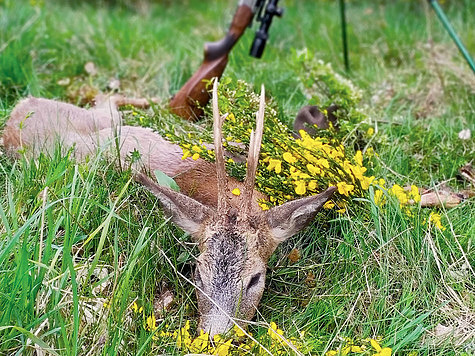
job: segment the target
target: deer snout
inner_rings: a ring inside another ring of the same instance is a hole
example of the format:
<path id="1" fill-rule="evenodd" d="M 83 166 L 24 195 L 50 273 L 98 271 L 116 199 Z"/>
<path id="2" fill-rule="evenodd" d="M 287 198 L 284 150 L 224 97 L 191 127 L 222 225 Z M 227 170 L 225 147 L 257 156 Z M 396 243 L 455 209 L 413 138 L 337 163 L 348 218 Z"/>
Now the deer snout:
<path id="1" fill-rule="evenodd" d="M 234 324 L 231 318 L 224 314 L 217 311 L 216 314 L 203 315 L 200 320 L 199 326 L 198 327 L 198 331 L 203 330 L 204 332 L 209 334 L 212 339 L 216 334 L 224 334 L 232 328 Z"/>

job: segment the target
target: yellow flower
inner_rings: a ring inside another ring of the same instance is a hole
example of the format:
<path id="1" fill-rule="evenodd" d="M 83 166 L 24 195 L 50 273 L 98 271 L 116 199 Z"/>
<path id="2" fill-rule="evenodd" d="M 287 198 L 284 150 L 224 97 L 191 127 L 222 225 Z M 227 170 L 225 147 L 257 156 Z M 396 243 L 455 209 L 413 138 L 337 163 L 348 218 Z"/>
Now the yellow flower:
<path id="1" fill-rule="evenodd" d="M 191 321 L 187 320 L 184 327 L 183 327 L 177 332 L 176 343 L 177 347 L 181 349 L 182 347 L 186 347 L 189 348 L 191 344 L 192 341 L 191 336 L 189 332 L 190 326 L 190 322 Z"/>
<path id="2" fill-rule="evenodd" d="M 371 137 L 374 133 L 374 128 L 372 127 L 370 127 L 367 131 L 366 133 L 368 137 Z"/>
<path id="3" fill-rule="evenodd" d="M 420 202 L 421 198 L 418 187 L 414 185 L 411 185 L 411 190 L 409 194 L 412 198 L 415 203 L 416 203 Z"/>
<path id="4" fill-rule="evenodd" d="M 374 155 L 374 151 L 373 147 L 368 147 L 365 153 L 368 157 L 372 157 Z"/>
<path id="5" fill-rule="evenodd" d="M 354 185 L 348 184 L 344 182 L 341 182 L 337 183 L 338 192 L 343 195 L 348 196 L 349 196 L 349 192 L 350 194 L 354 189 Z"/>
<path id="6" fill-rule="evenodd" d="M 309 163 L 309 164 L 306 165 L 307 169 L 311 174 L 316 175 L 320 175 L 321 171 L 322 170 L 318 167 L 314 166 L 314 165 Z"/>
<path id="7" fill-rule="evenodd" d="M 361 151 L 359 150 L 358 150 L 355 155 L 354 158 L 355 162 L 360 166 L 363 166 L 363 156 Z"/>
<path id="8" fill-rule="evenodd" d="M 191 156 L 191 154 L 190 150 L 186 149 L 183 149 L 183 153 L 182 160 L 185 160 L 186 158 Z"/>
<path id="9" fill-rule="evenodd" d="M 361 180 L 360 181 L 361 187 L 364 191 L 365 190 L 369 189 L 369 187 L 374 180 L 375 178 L 374 176 L 368 177 L 363 176 Z"/>
<path id="10" fill-rule="evenodd" d="M 306 185 L 305 181 L 301 180 L 295 182 L 295 193 L 299 195 L 304 195 L 306 192 Z"/>
<path id="11" fill-rule="evenodd" d="M 354 176 L 356 178 L 361 181 L 364 181 L 365 177 L 364 178 L 364 174 L 368 168 L 360 166 L 356 166 L 350 165 L 350 168 L 351 172 Z M 369 185 L 368 186 L 369 188 Z"/>
<path id="12" fill-rule="evenodd" d="M 330 166 L 328 160 L 323 158 L 319 158 L 321 159 L 318 159 L 315 163 L 320 166 L 325 168 L 329 168 Z"/>
<path id="13" fill-rule="evenodd" d="M 259 202 L 258 204 L 263 211 L 269 210 L 270 209 L 269 205 L 265 202 Z"/>
<path id="14" fill-rule="evenodd" d="M 336 350 L 329 350 L 331 351 L 327 351 L 325 355 L 326 356 L 334 356 L 338 354 L 338 351 Z"/>
<path id="15" fill-rule="evenodd" d="M 223 356 L 227 356 L 229 353 L 229 349 L 231 346 L 232 339 L 230 339 L 224 343 L 219 344 L 216 348 L 213 353 L 213 355 Z"/>
<path id="16" fill-rule="evenodd" d="M 317 187 L 317 181 L 313 180 L 309 182 L 308 185 L 308 189 L 312 191 L 314 191 Z"/>
<path id="17" fill-rule="evenodd" d="M 146 322 L 146 329 L 150 331 L 155 331 L 157 328 L 156 323 L 156 319 L 154 314 L 150 315 L 152 316 L 147 317 Z"/>
<path id="18" fill-rule="evenodd" d="M 283 154 L 283 158 L 286 162 L 290 163 L 294 163 L 298 160 L 289 152 L 286 152 Z"/>
<path id="19" fill-rule="evenodd" d="M 380 206 L 384 205 L 385 201 L 385 199 L 383 197 L 383 191 L 379 189 L 375 191 L 374 197 L 374 201 L 377 206 Z"/>
<path id="20" fill-rule="evenodd" d="M 236 325 L 234 325 L 233 330 L 236 336 L 240 338 L 240 337 L 244 337 L 246 334 Z"/>
<path id="21" fill-rule="evenodd" d="M 276 324 L 275 322 L 271 322 L 267 332 L 271 339 L 276 340 L 282 341 L 282 339 L 283 338 L 279 337 L 283 335 L 283 330 L 279 329 Z"/>
<path id="22" fill-rule="evenodd" d="M 332 201 L 328 201 L 322 206 L 326 209 L 332 209 L 335 205 Z"/>
<path id="23" fill-rule="evenodd" d="M 340 354 L 341 356 L 345 356 L 349 354 L 351 350 L 351 346 L 346 346 L 342 348 L 340 352 Z"/>
<path id="24" fill-rule="evenodd" d="M 372 339 L 370 339 L 370 343 L 373 348 L 378 352 L 382 350 L 381 346 L 379 344 L 376 340 Z"/>
<path id="25" fill-rule="evenodd" d="M 139 307 L 137 303 L 136 304 L 135 300 L 131 307 L 132 310 L 136 313 L 142 313 L 143 309 L 143 307 Z"/>
<path id="26" fill-rule="evenodd" d="M 374 355 L 381 356 L 391 356 L 392 354 L 392 349 L 390 348 L 383 348 L 381 351 Z"/>
<path id="27" fill-rule="evenodd" d="M 236 188 L 232 190 L 232 194 L 236 196 L 240 196 L 241 193 L 239 188 Z"/>
<path id="28" fill-rule="evenodd" d="M 189 351 L 196 353 L 200 353 L 204 350 L 208 348 L 209 344 L 209 335 L 208 333 L 204 333 L 201 329 L 200 334 L 200 335 L 191 342 L 189 349 Z"/>
<path id="29" fill-rule="evenodd" d="M 372 339 L 370 339 L 371 346 L 378 352 L 372 356 L 391 356 L 392 352 L 392 349 L 390 348 L 382 348 L 376 340 Z"/>
<path id="30" fill-rule="evenodd" d="M 312 177 L 306 173 L 303 172 L 299 170 L 297 170 L 295 174 L 298 178 L 304 179 L 308 179 Z"/>
<path id="31" fill-rule="evenodd" d="M 351 352 L 360 353 L 362 353 L 364 350 L 363 351 L 362 347 L 358 346 L 351 346 Z"/>
<path id="32" fill-rule="evenodd" d="M 192 155 L 192 159 L 195 160 L 195 161 L 199 159 L 200 157 L 199 153 L 195 153 Z"/>
<path id="33" fill-rule="evenodd" d="M 392 188 L 390 190 L 393 195 L 396 196 L 399 201 L 401 205 L 406 205 L 409 201 L 409 200 L 406 193 L 402 187 L 397 184 L 394 184 Z"/>
<path id="34" fill-rule="evenodd" d="M 343 163 L 343 169 L 347 174 L 352 175 L 353 171 L 352 170 L 353 166 L 351 164 L 348 160 L 345 160 Z M 352 178 L 354 181 L 353 177 Z"/>
<path id="35" fill-rule="evenodd" d="M 192 147 L 192 151 L 197 153 L 201 153 L 202 152 L 202 148 L 198 147 L 200 146 L 195 145 L 193 146 Z"/>
<path id="36" fill-rule="evenodd" d="M 280 160 L 276 159 L 269 159 L 269 164 L 267 168 L 269 171 L 276 170 L 274 171 L 278 174 L 281 173 L 282 168 L 281 164 L 283 163 Z"/>
<path id="37" fill-rule="evenodd" d="M 431 212 L 429 216 L 429 223 L 431 223 L 442 231 L 446 229 L 442 224 L 441 221 L 441 215 L 437 213 Z"/>

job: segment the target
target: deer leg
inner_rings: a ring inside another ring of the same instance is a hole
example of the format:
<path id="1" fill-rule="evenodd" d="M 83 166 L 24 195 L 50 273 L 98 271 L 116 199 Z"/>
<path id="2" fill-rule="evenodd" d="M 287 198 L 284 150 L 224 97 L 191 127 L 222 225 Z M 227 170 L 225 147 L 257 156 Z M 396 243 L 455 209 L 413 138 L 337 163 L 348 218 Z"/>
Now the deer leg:
<path id="1" fill-rule="evenodd" d="M 146 108 L 150 107 L 150 101 L 144 98 L 132 98 L 120 97 L 115 99 L 116 104 L 118 107 L 128 105 L 139 108 Z"/>
<path id="2" fill-rule="evenodd" d="M 107 99 L 103 95 L 96 97 L 96 107 L 100 107 L 109 102 L 109 105 L 117 108 L 122 106 L 129 105 L 139 108 L 146 108 L 150 107 L 150 103 L 158 103 L 158 98 L 145 99 L 147 98 L 129 98 L 124 96 L 120 94 L 116 94 L 111 96 L 111 97 Z"/>

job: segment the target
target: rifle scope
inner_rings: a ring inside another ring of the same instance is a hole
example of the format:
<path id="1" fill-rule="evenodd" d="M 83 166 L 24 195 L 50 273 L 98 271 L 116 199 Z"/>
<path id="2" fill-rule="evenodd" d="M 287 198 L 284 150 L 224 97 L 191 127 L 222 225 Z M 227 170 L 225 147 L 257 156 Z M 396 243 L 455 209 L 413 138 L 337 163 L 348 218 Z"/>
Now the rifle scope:
<path id="1" fill-rule="evenodd" d="M 282 17 L 284 10 L 277 6 L 278 0 L 270 0 L 267 5 L 263 16 L 261 16 L 262 8 L 260 8 L 257 20 L 261 22 L 260 28 L 256 32 L 254 40 L 250 51 L 250 55 L 256 58 L 261 58 L 268 38 L 268 31 L 274 16 Z"/>

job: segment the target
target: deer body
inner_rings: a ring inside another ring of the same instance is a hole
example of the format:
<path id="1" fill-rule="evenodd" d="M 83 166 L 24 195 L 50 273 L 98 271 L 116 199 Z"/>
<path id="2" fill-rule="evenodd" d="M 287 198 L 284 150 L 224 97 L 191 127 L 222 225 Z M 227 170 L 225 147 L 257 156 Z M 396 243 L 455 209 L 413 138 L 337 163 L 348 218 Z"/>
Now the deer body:
<path id="1" fill-rule="evenodd" d="M 158 169 L 173 177 L 180 187 L 181 193 L 159 185 L 142 173 L 137 173 L 136 179 L 147 188 L 158 198 L 165 213 L 170 216 L 174 223 L 192 236 L 200 251 L 193 277 L 198 299 L 200 318 L 199 327 L 212 335 L 225 332 L 236 323 L 242 325 L 253 317 L 264 290 L 265 276 L 268 259 L 279 244 L 305 227 L 334 192 L 335 187 L 331 187 L 321 194 L 292 201 L 264 212 L 257 206 L 257 199 L 264 196 L 254 190 L 254 184 L 264 123 L 265 95 L 262 89 L 260 108 L 257 116 L 256 131 L 251 134 L 246 178 L 243 183 L 227 176 L 225 171 L 221 127 L 224 117 L 219 114 L 217 95 L 217 80 L 213 92 L 214 144 L 217 165 L 202 160 L 182 159 L 182 150 L 149 129 L 121 125 L 121 116 L 116 107 L 126 104 L 145 106 L 146 102 L 142 100 L 130 100 L 116 95 L 89 110 L 51 100 L 31 98 L 21 101 L 14 109 L 3 133 L 4 146 L 12 153 L 22 148 L 34 154 L 44 151 L 51 152 L 58 139 L 67 150 L 72 147 L 79 160 L 105 146 L 114 154 L 112 141 L 118 141 L 120 164 L 127 168 L 131 164 L 127 158 L 135 149 L 141 153 L 141 159 L 132 166 L 137 171 L 149 172 Z M 243 193 L 238 197 L 230 193 L 236 187 Z"/>
<path id="2" fill-rule="evenodd" d="M 47 99 L 30 97 L 19 102 L 12 112 L 3 132 L 3 141 L 8 153 L 15 155 L 20 148 L 29 156 L 37 156 L 41 152 L 52 154 L 58 142 L 65 152 L 74 146 L 73 154 L 80 160 L 102 149 L 107 149 L 111 155 L 117 155 L 117 146 L 119 150 L 120 163 L 123 168 L 128 168 L 130 164 L 130 154 L 136 150 L 140 153 L 140 160 L 132 165 L 135 170 L 147 172 L 159 170 L 174 178 L 181 191 L 206 205 L 217 205 L 217 179 L 215 165 L 201 159 L 195 160 L 189 158 L 182 160 L 183 151 L 179 146 L 168 141 L 149 128 L 129 126 L 123 126 L 121 114 L 118 110 L 119 106 L 128 104 L 138 107 L 146 107 L 149 103 L 144 99 L 129 99 L 116 95 L 107 99 L 101 98 L 99 103 L 91 109 L 85 109 L 66 103 Z M 227 176 L 229 185 L 243 190 L 242 183 Z M 229 197 L 233 202 L 236 197 L 229 193 Z"/>

